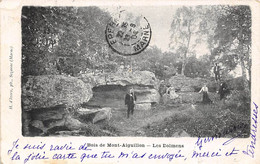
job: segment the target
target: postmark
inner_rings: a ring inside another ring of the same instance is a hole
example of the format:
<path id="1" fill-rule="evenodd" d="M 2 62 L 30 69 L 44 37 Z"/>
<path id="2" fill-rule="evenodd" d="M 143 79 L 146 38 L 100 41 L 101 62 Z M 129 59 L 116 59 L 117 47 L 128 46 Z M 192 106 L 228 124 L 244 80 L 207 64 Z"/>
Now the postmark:
<path id="1" fill-rule="evenodd" d="M 110 47 L 116 52 L 121 55 L 127 56 L 140 54 L 139 53 L 141 52 L 148 46 L 151 39 L 152 33 L 151 27 L 148 21 L 145 17 L 141 16 L 135 17 L 133 15 L 129 15 L 123 16 L 121 14 L 117 17 L 115 17 L 111 19 L 108 23 L 105 31 L 106 39 Z"/>

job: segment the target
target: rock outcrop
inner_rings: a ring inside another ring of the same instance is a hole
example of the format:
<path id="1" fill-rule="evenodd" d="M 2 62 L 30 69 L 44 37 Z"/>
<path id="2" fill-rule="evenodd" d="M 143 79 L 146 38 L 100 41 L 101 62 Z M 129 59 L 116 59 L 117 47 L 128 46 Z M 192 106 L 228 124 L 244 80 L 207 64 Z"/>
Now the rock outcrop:
<path id="1" fill-rule="evenodd" d="M 60 75 L 48 75 L 44 76 L 32 76 L 26 77 L 23 82 L 22 89 L 22 98 L 23 120 L 23 134 L 27 136 L 42 135 L 47 135 L 51 133 L 54 133 L 59 130 L 78 130 L 82 128 L 86 128 L 88 126 L 71 116 L 73 112 L 69 111 L 74 109 L 78 106 L 83 103 L 88 101 L 92 96 L 92 89 L 91 85 L 85 83 L 81 80 L 77 78 L 73 77 L 69 77 Z"/>
<path id="2" fill-rule="evenodd" d="M 202 101 L 202 94 L 200 94 L 198 93 L 204 84 L 206 84 L 209 90 L 209 92 L 213 92 L 211 93 L 209 93 L 209 95 L 211 99 L 216 97 L 214 93 L 215 93 L 218 86 L 216 85 L 218 84 L 213 81 L 208 79 L 202 78 L 192 78 L 181 75 L 177 75 L 172 77 L 169 79 L 169 84 L 175 88 L 175 90 L 180 97 L 181 99 L 181 101 L 177 101 L 177 102 L 188 103 L 193 103 L 191 104 Z"/>
<path id="3" fill-rule="evenodd" d="M 122 109 L 126 108 L 124 103 L 124 99 L 125 95 L 130 88 L 133 88 L 135 93 L 137 97 L 136 108 L 138 110 L 147 110 L 151 109 L 151 104 L 159 103 L 160 99 L 160 96 L 158 92 L 159 84 L 159 80 L 155 77 L 154 73 L 147 71 L 136 71 L 132 73 L 128 72 L 107 73 L 96 75 L 88 74 L 84 74 L 79 77 L 83 82 L 93 85 L 93 96 L 87 104 L 87 105 L 105 107 L 110 107 L 114 109 Z"/>
<path id="4" fill-rule="evenodd" d="M 107 73 L 97 75 L 87 74 L 83 74 L 78 78 L 87 83 L 92 85 L 92 87 L 104 85 L 118 85 L 125 86 L 130 85 L 149 86 L 153 88 L 158 88 L 159 80 L 155 77 L 154 73 L 147 71 L 136 71 L 132 73 L 128 72 Z"/>
<path id="5" fill-rule="evenodd" d="M 203 85 L 203 84 L 207 84 L 207 86 L 211 92 L 216 90 L 216 84 L 211 80 L 203 78 L 192 78 L 181 75 L 177 75 L 172 77 L 169 79 L 169 84 L 175 88 L 177 90 L 175 91 L 188 92 L 196 92 L 200 90 Z"/>
<path id="6" fill-rule="evenodd" d="M 92 109 L 82 108 L 78 109 L 77 113 L 76 114 L 80 119 L 81 120 L 83 121 L 81 122 L 90 122 L 94 124 L 102 120 L 107 120 L 109 121 L 111 119 L 112 115 L 112 109 L 108 107 L 104 108 L 96 108 Z"/>
<path id="7" fill-rule="evenodd" d="M 92 96 L 92 88 L 90 84 L 85 83 L 81 80 L 74 77 L 68 77 L 60 75 L 47 75 L 45 76 L 32 76 L 26 77 L 25 82 L 22 87 L 22 102 L 23 110 L 28 111 L 33 109 L 54 107 L 55 106 L 65 104 L 68 106 L 74 106 L 88 101 Z"/>
<path id="8" fill-rule="evenodd" d="M 23 135 L 28 136 L 39 136 L 61 134 L 70 134 L 71 131 L 81 134 L 81 130 L 88 128 L 89 124 L 95 123 L 104 120 L 109 120 L 112 116 L 112 110 L 119 109 L 125 110 L 124 98 L 126 93 L 130 88 L 134 88 L 134 91 L 137 97 L 136 110 L 149 110 L 152 108 L 152 104 L 159 103 L 160 99 L 158 88 L 159 81 L 152 72 L 146 71 L 138 71 L 131 73 L 124 72 L 112 73 L 107 73 L 96 75 L 85 74 L 78 77 L 72 77 L 60 75 L 29 76 L 23 79 L 22 90 L 23 127 Z M 87 112 L 79 111 L 80 108 L 88 108 L 89 106 L 93 106 L 89 113 Z"/>

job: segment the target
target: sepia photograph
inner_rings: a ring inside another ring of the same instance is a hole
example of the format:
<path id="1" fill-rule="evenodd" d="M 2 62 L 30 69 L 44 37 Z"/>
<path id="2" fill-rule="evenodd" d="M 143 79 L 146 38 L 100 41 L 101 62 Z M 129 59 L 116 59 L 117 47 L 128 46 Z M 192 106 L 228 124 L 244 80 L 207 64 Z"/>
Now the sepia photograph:
<path id="1" fill-rule="evenodd" d="M 251 26 L 252 22 L 250 5 L 203 5 L 189 6 L 185 5 L 151 6 L 110 6 L 67 7 L 57 6 L 23 6 L 21 13 L 21 33 L 22 38 L 21 53 L 21 130 L 23 137 L 75 136 L 107 137 L 163 137 L 168 138 L 189 137 L 244 138 L 250 137 L 251 113 Z"/>

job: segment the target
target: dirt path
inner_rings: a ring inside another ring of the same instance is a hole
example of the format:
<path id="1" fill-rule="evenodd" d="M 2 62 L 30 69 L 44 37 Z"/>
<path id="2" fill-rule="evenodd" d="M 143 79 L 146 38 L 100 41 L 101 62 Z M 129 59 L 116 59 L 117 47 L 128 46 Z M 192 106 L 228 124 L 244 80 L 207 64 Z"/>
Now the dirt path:
<path id="1" fill-rule="evenodd" d="M 111 126 L 115 127 L 118 131 L 120 136 L 134 136 L 143 135 L 143 133 L 142 128 L 156 122 L 160 122 L 164 121 L 164 119 L 178 113 L 182 112 L 187 112 L 191 110 L 194 110 L 190 104 L 181 104 L 183 105 L 172 107 L 168 107 L 165 109 L 158 109 L 161 107 L 157 107 L 157 109 L 154 109 L 147 111 L 136 110 L 133 116 L 128 119 L 126 116 L 126 110 L 117 110 L 112 112 L 113 117 L 110 121 L 110 126 Z"/>

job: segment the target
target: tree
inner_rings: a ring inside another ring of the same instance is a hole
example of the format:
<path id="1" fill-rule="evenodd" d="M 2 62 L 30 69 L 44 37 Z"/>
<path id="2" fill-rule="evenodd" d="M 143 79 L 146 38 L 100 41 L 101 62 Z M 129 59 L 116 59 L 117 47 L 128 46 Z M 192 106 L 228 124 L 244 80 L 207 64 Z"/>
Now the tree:
<path id="1" fill-rule="evenodd" d="M 105 69 L 105 63 L 113 62 L 113 60 L 107 46 L 104 33 L 107 22 L 111 18 L 109 14 L 96 7 L 86 7 L 82 8 L 70 7 L 24 7 L 22 11 L 22 44 L 23 42 L 22 51 L 22 70 L 24 76 L 29 75 L 60 74 L 69 74 L 75 76 L 79 73 L 88 69 Z"/>
<path id="2" fill-rule="evenodd" d="M 250 88 L 251 76 L 251 11 L 249 6 L 223 6 L 223 11 L 219 18 L 217 22 L 217 27 L 215 31 L 214 39 L 214 43 L 216 44 L 213 55 L 217 56 L 219 61 L 226 67 L 231 70 L 235 69 L 239 65 L 241 66 L 242 74 L 243 79 L 245 88 Z M 249 80 L 247 80 L 247 71 L 249 74 Z"/>
<path id="3" fill-rule="evenodd" d="M 211 41 L 214 34 L 214 31 L 216 27 L 216 22 L 220 11 L 218 6 L 198 6 L 194 7 L 184 7 L 177 9 L 172 21 L 171 28 L 171 41 L 170 46 L 174 53 L 181 54 L 182 58 L 182 65 L 181 74 L 185 75 L 185 71 L 188 60 L 187 60 L 189 56 L 205 55 L 206 54 L 198 54 L 200 53 L 197 48 L 203 46 L 211 52 L 214 46 Z"/>
<path id="4" fill-rule="evenodd" d="M 191 37 L 196 37 L 196 33 L 199 29 L 199 23 L 200 23 L 197 10 L 198 10 L 198 8 L 190 7 L 181 7 L 183 8 L 178 8 L 174 16 L 171 26 L 171 34 L 172 32 L 170 46 L 174 51 L 176 53 L 182 54 L 182 65 L 181 74 L 184 75 L 185 69 L 185 67 L 187 63 L 187 56 L 194 53 L 194 51 L 193 51 L 197 41 L 199 41 L 194 38 Z M 196 40 L 195 43 L 194 41 L 193 43 L 194 39 Z"/>
<path id="5" fill-rule="evenodd" d="M 195 56 L 192 56 L 188 57 L 188 61 L 185 70 L 185 74 L 186 76 L 194 78 L 195 77 L 209 77 L 210 75 L 210 64 L 209 55 L 203 55 L 205 56 L 201 56 L 198 60 Z"/>

